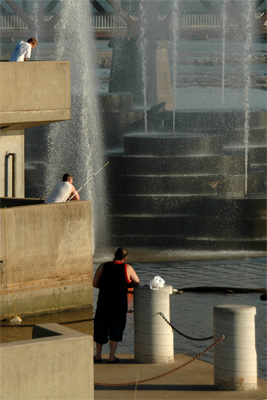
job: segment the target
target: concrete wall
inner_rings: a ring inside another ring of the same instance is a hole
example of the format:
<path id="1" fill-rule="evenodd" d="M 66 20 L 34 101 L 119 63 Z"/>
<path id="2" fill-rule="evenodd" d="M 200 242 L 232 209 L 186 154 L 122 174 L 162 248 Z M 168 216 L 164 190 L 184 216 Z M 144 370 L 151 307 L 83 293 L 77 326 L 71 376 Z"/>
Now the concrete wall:
<path id="1" fill-rule="evenodd" d="M 64 61 L 31 62 L 26 62 L 18 63 L 0 62 L 0 100 L 1 104 L 0 121 L 0 125 L 6 129 L 20 129 L 28 127 L 41 125 L 52 122 L 70 119 L 71 115 L 70 90 L 70 62 Z"/>
<path id="2" fill-rule="evenodd" d="M 34 337 L 43 337 L 35 339 L 1 344 L 1 399 L 6 400 L 11 399 L 30 400 L 53 399 L 72 400 L 74 399 L 89 400 L 94 400 L 94 379 L 93 356 L 93 342 L 92 337 L 57 324 L 45 324 L 33 327 L 33 333 L 36 330 Z"/>
<path id="3" fill-rule="evenodd" d="M 8 184 L 7 197 L 12 197 L 12 179 L 14 179 L 15 189 L 15 197 L 25 197 L 24 170 L 24 130 L 9 130 L 1 133 L 0 138 L 0 196 L 5 197 L 5 185 Z M 15 167 L 13 171 L 12 164 L 12 156 L 6 157 L 6 153 L 13 153 L 15 156 Z M 6 181 L 5 175 L 8 170 L 8 177 Z M 6 160 L 8 160 L 8 167 L 6 164 Z"/>
<path id="4" fill-rule="evenodd" d="M 37 205 L 0 209 L 0 236 L 1 318 L 10 316 L 16 313 L 20 315 L 67 309 L 78 306 L 92 305 L 92 270 L 93 266 L 92 251 L 91 203 L 86 201 L 75 202 L 46 205 Z"/>

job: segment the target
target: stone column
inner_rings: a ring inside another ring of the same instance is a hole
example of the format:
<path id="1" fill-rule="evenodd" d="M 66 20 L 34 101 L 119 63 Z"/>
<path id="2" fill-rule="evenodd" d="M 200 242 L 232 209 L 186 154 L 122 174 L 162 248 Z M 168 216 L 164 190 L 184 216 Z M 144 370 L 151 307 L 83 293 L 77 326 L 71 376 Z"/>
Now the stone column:
<path id="1" fill-rule="evenodd" d="M 144 87 L 142 75 L 142 56 L 140 46 L 140 40 L 132 38 L 120 38 L 110 40 L 110 45 L 113 49 L 110 77 L 109 93 L 126 92 L 133 93 L 134 105 L 142 108 L 144 104 L 144 95 L 143 93 Z M 145 56 L 147 73 L 146 79 L 147 91 L 147 104 L 149 108 L 162 102 L 166 102 L 166 109 L 172 110 L 173 106 L 172 87 L 170 75 L 168 51 L 169 41 L 165 40 L 149 40 Z"/>
<path id="2" fill-rule="evenodd" d="M 214 308 L 214 336 L 216 341 L 222 334 L 226 334 L 226 338 L 214 348 L 214 383 L 221 390 L 249 390 L 257 388 L 257 358 L 255 344 L 255 320 L 256 308 L 244 305 L 221 305 Z"/>
<path id="3" fill-rule="evenodd" d="M 171 327 L 163 319 L 159 314 L 161 311 L 167 319 L 170 320 L 170 295 L 172 292 L 172 286 L 166 286 L 157 290 L 152 290 L 147 286 L 139 287 L 135 288 L 134 295 L 134 341 L 135 361 L 141 363 L 164 363 L 173 362 L 174 356 L 173 332 Z"/>
<path id="4" fill-rule="evenodd" d="M 157 97 L 158 103 L 166 102 L 166 110 L 173 110 L 173 97 L 172 92 L 173 90 L 170 73 L 168 51 L 169 45 L 169 41 L 157 41 L 156 56 L 156 79 Z"/>

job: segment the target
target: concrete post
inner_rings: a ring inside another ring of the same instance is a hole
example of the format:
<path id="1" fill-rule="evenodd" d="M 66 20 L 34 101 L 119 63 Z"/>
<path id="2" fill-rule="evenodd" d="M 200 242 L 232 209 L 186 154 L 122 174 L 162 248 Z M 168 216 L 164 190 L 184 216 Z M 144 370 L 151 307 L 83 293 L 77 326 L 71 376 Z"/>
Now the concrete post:
<path id="1" fill-rule="evenodd" d="M 214 383 L 221 390 L 251 390 L 257 388 L 257 357 L 255 345 L 255 322 L 256 308 L 251 306 L 241 305 L 221 305 L 214 308 L 214 336 L 216 341 L 222 334 L 226 334 L 226 338 L 214 348 Z"/>
<path id="2" fill-rule="evenodd" d="M 159 314 L 161 311 L 167 319 L 170 320 L 170 295 L 172 292 L 172 286 L 166 286 L 157 290 L 152 290 L 147 286 L 139 287 L 135 288 L 134 295 L 134 341 L 135 361 L 139 363 L 164 363 L 173 362 L 174 356 L 173 332 L 171 327 L 163 319 Z"/>

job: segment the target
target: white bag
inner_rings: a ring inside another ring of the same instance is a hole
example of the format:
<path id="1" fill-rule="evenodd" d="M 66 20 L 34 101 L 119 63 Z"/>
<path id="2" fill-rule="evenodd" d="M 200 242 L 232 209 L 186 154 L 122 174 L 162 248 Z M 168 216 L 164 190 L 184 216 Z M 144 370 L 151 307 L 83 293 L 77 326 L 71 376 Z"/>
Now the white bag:
<path id="1" fill-rule="evenodd" d="M 160 276 L 155 276 L 150 282 L 150 289 L 153 290 L 158 290 L 159 288 L 163 288 L 165 283 L 165 279 L 164 281 Z"/>

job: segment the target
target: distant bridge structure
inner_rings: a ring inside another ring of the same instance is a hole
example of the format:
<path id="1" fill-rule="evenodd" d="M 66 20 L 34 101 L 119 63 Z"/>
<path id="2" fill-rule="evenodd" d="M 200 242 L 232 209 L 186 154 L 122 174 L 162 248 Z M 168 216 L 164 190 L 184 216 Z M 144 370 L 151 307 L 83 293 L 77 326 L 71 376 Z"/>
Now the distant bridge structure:
<path id="1" fill-rule="evenodd" d="M 88 22 L 94 31 L 95 37 L 101 39 L 122 36 L 127 36 L 127 23 L 119 16 L 112 14 L 94 14 Z M 222 19 L 220 15 L 216 14 L 205 14 L 201 15 L 197 14 L 186 14 L 181 17 L 180 25 L 181 29 L 200 28 L 218 28 L 222 27 Z M 18 31 L 28 32 L 29 30 L 28 24 L 18 15 L 1 15 L 0 24 L 1 37 L 5 38 L 12 33 L 12 36 L 17 36 Z M 238 25 L 234 17 L 230 17 L 227 24 L 227 28 L 237 28 Z M 55 15 L 46 15 L 43 20 L 47 23 L 53 19 Z M 131 16 L 136 22 L 140 19 L 136 16 Z M 52 37 L 54 37 L 54 33 L 52 31 Z M 51 36 L 50 32 L 49 36 Z"/>
<path id="2" fill-rule="evenodd" d="M 24 9 L 14 0 L 1 0 L 0 35 L 2 39 L 17 39 L 23 37 L 32 36 L 32 32 L 36 32 L 36 27 L 38 24 L 38 29 L 39 39 L 43 39 L 54 40 L 57 34 L 57 27 L 60 17 L 60 2 L 52 0 L 45 7 L 44 0 L 39 0 L 39 5 L 37 13 L 33 14 L 32 10 Z M 116 0 L 87 0 L 91 2 L 93 12 L 91 18 L 89 18 L 88 23 L 92 28 L 96 39 L 108 39 L 116 37 L 138 37 L 140 20 L 139 15 L 131 10 L 124 10 Z M 179 24 L 181 33 L 187 33 L 191 30 L 198 31 L 204 30 L 210 33 L 211 35 L 222 28 L 222 17 L 220 12 L 214 6 L 214 2 L 199 0 L 197 3 L 203 6 L 201 12 L 181 12 Z M 158 2 L 153 2 L 148 6 L 149 16 L 150 20 L 156 22 L 158 27 L 153 33 L 154 37 L 160 35 L 159 39 L 165 40 L 169 38 L 169 29 L 171 18 L 171 11 L 159 9 Z M 227 29 L 232 30 L 239 28 L 243 29 L 243 20 L 233 3 L 229 2 L 226 3 L 229 10 L 227 21 Z M 262 19 L 262 28 L 264 32 L 264 23 L 266 20 L 266 13 L 258 11 L 255 16 L 260 22 Z M 180 1 L 181 11 L 189 4 L 188 0 Z M 262 5 L 265 0 L 256 0 L 257 5 Z M 216 4 L 220 4 L 223 0 L 218 0 Z"/>

